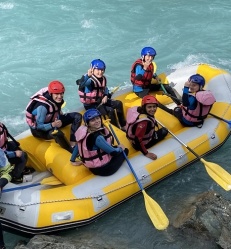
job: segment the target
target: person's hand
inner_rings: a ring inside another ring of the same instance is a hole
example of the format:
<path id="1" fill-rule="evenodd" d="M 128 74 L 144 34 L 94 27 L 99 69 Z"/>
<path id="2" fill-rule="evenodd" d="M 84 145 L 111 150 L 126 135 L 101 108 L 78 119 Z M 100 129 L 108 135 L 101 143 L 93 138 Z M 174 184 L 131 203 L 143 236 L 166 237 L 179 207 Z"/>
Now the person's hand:
<path id="1" fill-rule="evenodd" d="M 119 144 L 118 147 L 122 148 L 124 151 L 125 147 L 123 144 L 122 144 Z"/>
<path id="2" fill-rule="evenodd" d="M 76 162 L 72 162 L 70 163 L 74 166 L 78 166 L 82 165 L 82 161 L 74 161 Z"/>
<path id="3" fill-rule="evenodd" d="M 151 159 L 152 160 L 156 160 L 157 159 L 157 155 L 153 153 L 148 152 L 145 156 Z"/>
<path id="4" fill-rule="evenodd" d="M 62 121 L 56 118 L 54 122 L 52 122 L 52 127 L 55 127 L 60 128 L 62 125 Z"/>
<path id="5" fill-rule="evenodd" d="M 22 151 L 21 150 L 17 150 L 15 151 L 16 157 L 21 157 L 22 155 Z"/>
<path id="6" fill-rule="evenodd" d="M 147 69 L 152 62 L 153 61 L 143 61 L 143 69 L 146 70 L 147 70 Z"/>
<path id="7" fill-rule="evenodd" d="M 90 68 L 90 70 L 89 68 L 87 74 L 89 78 L 90 77 L 93 75 L 94 68 Z"/>
<path id="8" fill-rule="evenodd" d="M 184 86 L 187 87 L 189 87 L 190 83 L 188 80 L 187 82 L 185 82 Z"/>
<path id="9" fill-rule="evenodd" d="M 108 100 L 108 97 L 106 96 L 104 96 L 101 102 L 101 104 L 106 104 Z"/>

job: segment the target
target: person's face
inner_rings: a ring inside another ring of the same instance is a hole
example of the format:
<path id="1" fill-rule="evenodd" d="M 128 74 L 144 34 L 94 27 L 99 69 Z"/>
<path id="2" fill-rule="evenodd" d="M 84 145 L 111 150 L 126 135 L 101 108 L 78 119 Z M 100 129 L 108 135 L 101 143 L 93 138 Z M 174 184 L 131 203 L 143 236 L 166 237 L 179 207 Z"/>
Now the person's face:
<path id="1" fill-rule="evenodd" d="M 155 104 L 146 104 L 145 109 L 146 107 L 146 113 L 151 116 L 155 116 L 153 115 L 155 114 L 157 109 L 157 105 Z"/>
<path id="2" fill-rule="evenodd" d="M 99 130 L 97 129 L 101 128 L 101 117 L 99 116 L 96 117 L 90 120 L 88 125 L 91 130 Z"/>
<path id="3" fill-rule="evenodd" d="M 154 59 L 154 56 L 148 55 L 148 54 L 144 56 L 144 61 L 149 62 L 151 63 Z"/>
<path id="4" fill-rule="evenodd" d="M 95 68 L 94 70 L 93 68 L 93 74 L 98 78 L 102 78 L 102 77 L 104 73 L 104 69 L 99 69 Z"/>
<path id="5" fill-rule="evenodd" d="M 61 103 L 63 99 L 64 93 L 53 93 L 52 96 L 53 100 L 57 103 Z"/>
<path id="6" fill-rule="evenodd" d="M 189 88 L 190 92 L 194 93 L 199 91 L 200 89 L 200 88 L 199 84 L 195 83 L 191 81 L 189 83 Z"/>

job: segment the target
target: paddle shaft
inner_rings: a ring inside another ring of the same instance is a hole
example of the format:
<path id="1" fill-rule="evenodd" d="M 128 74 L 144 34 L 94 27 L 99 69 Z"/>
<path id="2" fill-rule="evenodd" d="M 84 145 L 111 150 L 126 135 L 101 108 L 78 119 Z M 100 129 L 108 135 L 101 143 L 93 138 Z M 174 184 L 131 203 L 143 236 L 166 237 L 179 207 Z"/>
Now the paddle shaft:
<path id="1" fill-rule="evenodd" d="M 182 141 L 173 133 L 169 130 L 167 131 L 180 143 L 184 146 L 192 153 L 199 159 L 201 158 L 196 152 L 189 147 Z M 160 122 L 156 120 L 163 128 L 165 126 Z"/>
<path id="2" fill-rule="evenodd" d="M 139 186 L 142 191 L 144 189 L 143 186 L 142 186 L 140 181 L 133 168 L 130 162 L 127 157 L 127 156 L 124 151 L 123 149 L 123 154 L 127 163 L 129 166 Z M 118 144 L 120 144 L 120 143 L 117 136 L 116 135 L 110 123 L 109 126 L 109 127 L 112 133 Z"/>

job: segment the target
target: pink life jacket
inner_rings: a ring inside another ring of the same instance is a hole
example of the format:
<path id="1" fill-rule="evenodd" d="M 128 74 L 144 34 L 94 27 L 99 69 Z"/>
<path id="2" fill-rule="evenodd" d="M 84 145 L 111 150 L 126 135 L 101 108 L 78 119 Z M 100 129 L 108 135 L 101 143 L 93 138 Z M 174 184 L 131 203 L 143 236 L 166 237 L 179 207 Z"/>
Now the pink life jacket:
<path id="1" fill-rule="evenodd" d="M 142 121 L 146 120 L 151 123 L 151 127 L 150 130 L 146 131 L 147 133 L 144 135 L 143 140 L 144 145 L 146 145 L 152 138 L 155 131 L 156 122 L 154 118 L 146 115 L 147 114 L 141 114 L 137 112 L 137 106 L 135 106 L 128 109 L 126 118 L 127 122 L 126 127 L 126 136 L 129 140 L 130 142 L 135 144 L 135 131 L 134 126 L 137 126 L 138 123 Z"/>
<path id="2" fill-rule="evenodd" d="M 135 69 L 137 65 L 141 65 L 143 67 L 142 61 L 140 58 L 133 63 L 131 70 L 131 75 L 130 79 L 133 85 L 134 84 L 140 86 L 144 88 L 148 87 L 151 83 L 152 77 L 153 77 L 154 67 L 152 62 L 145 71 L 144 75 L 143 75 L 141 80 L 136 80 L 136 74 Z"/>
<path id="3" fill-rule="evenodd" d="M 87 93 L 86 93 L 79 88 L 78 92 L 80 99 L 81 102 L 85 104 L 89 104 L 96 103 L 99 98 L 103 98 L 105 90 L 107 83 L 107 81 L 105 77 L 103 75 L 103 79 L 102 83 L 93 75 L 90 77 L 94 84 L 93 90 L 91 92 Z"/>
<path id="4" fill-rule="evenodd" d="M 47 99 L 44 95 L 48 90 L 48 87 L 44 87 L 46 88 L 43 88 L 34 94 L 30 99 L 31 99 L 26 108 L 26 120 L 27 124 L 31 127 L 36 128 L 37 124 L 36 123 L 36 115 L 35 117 L 32 113 L 36 104 L 39 102 L 47 105 L 48 107 L 48 111 L 44 123 L 49 123 L 55 121 L 59 114 L 59 110 L 55 103 L 54 103 Z"/>
<path id="5" fill-rule="evenodd" d="M 87 145 L 87 140 L 88 136 L 92 134 L 88 132 L 87 127 L 83 125 L 78 128 L 78 129 L 75 134 L 77 142 L 79 153 L 81 160 L 86 167 L 89 168 L 94 168 L 101 167 L 108 163 L 111 160 L 112 156 L 104 151 L 100 149 L 94 150 L 89 150 L 88 146 Z M 106 127 L 102 128 L 102 130 L 105 134 L 104 138 L 105 138 L 107 142 L 111 145 L 113 140 L 112 139 L 112 135 Z"/>
<path id="6" fill-rule="evenodd" d="M 205 91 L 198 91 L 195 96 L 195 97 L 197 100 L 197 105 L 195 109 L 193 110 L 189 110 L 187 107 L 183 106 L 182 113 L 183 113 L 183 117 L 188 121 L 198 123 L 203 123 L 203 121 L 207 116 L 209 112 L 216 100 L 211 91 Z"/>
<path id="7" fill-rule="evenodd" d="M 0 148 L 4 150 L 8 149 L 7 148 L 7 144 L 8 140 L 7 135 L 7 130 L 4 124 L 0 122 Z"/>

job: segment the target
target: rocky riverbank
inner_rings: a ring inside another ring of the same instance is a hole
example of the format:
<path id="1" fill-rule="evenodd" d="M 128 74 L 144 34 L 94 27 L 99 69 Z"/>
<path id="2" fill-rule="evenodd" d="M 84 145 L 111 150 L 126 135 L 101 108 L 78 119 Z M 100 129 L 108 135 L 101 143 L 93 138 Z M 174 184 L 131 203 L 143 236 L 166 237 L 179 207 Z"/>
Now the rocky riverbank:
<path id="1" fill-rule="evenodd" d="M 187 238 L 187 242 L 191 240 L 193 244 L 198 243 L 198 248 L 204 248 L 217 249 L 221 248 L 226 249 L 231 249 L 231 202 L 226 200 L 221 196 L 215 192 L 209 191 L 196 196 L 194 200 L 185 208 L 185 206 L 181 211 L 179 207 L 179 214 L 172 223 L 167 230 L 170 235 L 176 239 L 183 240 Z M 110 247 L 106 242 L 99 240 L 98 244 L 91 242 L 85 239 L 84 240 L 74 241 L 65 241 L 63 237 L 56 236 L 36 235 L 27 244 L 23 242 L 19 242 L 15 249 L 40 249 L 44 248 L 49 249 L 117 249 L 126 249 L 119 245 L 117 248 Z"/>

